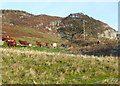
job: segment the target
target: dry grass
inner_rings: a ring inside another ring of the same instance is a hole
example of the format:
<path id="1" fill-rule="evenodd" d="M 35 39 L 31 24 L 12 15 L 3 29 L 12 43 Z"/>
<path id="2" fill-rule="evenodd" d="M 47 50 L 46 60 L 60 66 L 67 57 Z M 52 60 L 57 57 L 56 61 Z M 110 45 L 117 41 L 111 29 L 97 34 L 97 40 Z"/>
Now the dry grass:
<path id="1" fill-rule="evenodd" d="M 36 51 L 22 48 L 18 49 L 8 48 L 1 48 L 0 50 L 2 53 L 2 83 L 5 84 L 5 83 L 8 84 L 90 84 L 90 83 L 94 84 L 98 83 L 97 84 L 105 83 L 103 84 L 111 84 L 118 83 L 118 58 L 116 57 L 99 57 L 91 56 L 79 55 L 75 55 L 65 54 L 63 55 L 59 53 L 52 53 Z"/>

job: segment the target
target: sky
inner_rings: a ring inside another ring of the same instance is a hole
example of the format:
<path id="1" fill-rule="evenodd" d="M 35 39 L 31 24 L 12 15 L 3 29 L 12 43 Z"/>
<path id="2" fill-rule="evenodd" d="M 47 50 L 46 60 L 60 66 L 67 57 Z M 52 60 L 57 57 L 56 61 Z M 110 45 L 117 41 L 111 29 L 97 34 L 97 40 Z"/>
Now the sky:
<path id="1" fill-rule="evenodd" d="M 110 26 L 118 31 L 118 2 L 76 2 L 72 1 L 74 2 L 2 2 L 2 4 L 0 8 L 2 9 L 19 10 L 25 11 L 29 13 L 31 13 L 37 15 L 44 14 L 54 16 L 65 17 L 72 13 L 83 13 L 89 16 L 106 23 Z"/>

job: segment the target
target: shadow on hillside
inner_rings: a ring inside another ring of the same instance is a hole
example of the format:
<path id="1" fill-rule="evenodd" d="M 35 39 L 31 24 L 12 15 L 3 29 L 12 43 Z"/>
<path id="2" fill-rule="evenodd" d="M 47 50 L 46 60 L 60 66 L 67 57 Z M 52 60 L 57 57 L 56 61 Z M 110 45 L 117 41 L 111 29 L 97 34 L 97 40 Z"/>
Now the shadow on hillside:
<path id="1" fill-rule="evenodd" d="M 83 53 L 85 55 L 92 55 L 100 57 L 101 56 L 111 56 L 120 57 L 120 45 L 116 46 L 113 48 L 103 50 L 99 50 L 87 52 Z"/>

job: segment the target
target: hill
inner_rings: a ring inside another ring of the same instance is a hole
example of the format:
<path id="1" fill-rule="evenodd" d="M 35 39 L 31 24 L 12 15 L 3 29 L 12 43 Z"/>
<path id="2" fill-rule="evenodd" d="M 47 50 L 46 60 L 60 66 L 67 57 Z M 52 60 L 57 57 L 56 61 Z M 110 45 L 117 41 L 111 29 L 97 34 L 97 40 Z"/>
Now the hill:
<path id="1" fill-rule="evenodd" d="M 45 33 L 54 35 L 55 36 L 59 36 L 63 38 L 70 39 L 80 39 L 80 37 L 84 35 L 84 27 L 85 29 L 85 35 L 91 37 L 89 36 L 99 37 L 103 37 L 107 38 L 116 39 L 116 31 L 108 25 L 107 24 L 86 15 L 82 13 L 77 13 L 71 14 L 68 16 L 64 18 L 60 17 L 51 16 L 40 14 L 42 15 L 35 15 L 28 13 L 24 11 L 14 10 L 2 10 L 2 20 L 3 32 L 6 32 L 6 33 L 11 35 L 15 33 L 13 32 L 15 31 L 8 32 L 7 33 L 8 28 L 10 28 L 9 31 L 10 31 L 12 27 L 14 31 L 16 29 L 16 26 L 24 28 L 33 29 L 36 31 Z M 18 34 L 21 32 L 17 32 Z M 82 22 L 85 21 L 87 22 Z M 17 36 L 16 34 L 15 36 Z"/>
<path id="2" fill-rule="evenodd" d="M 66 38 L 71 40 L 76 39 L 81 39 L 81 36 L 82 38 L 85 34 L 86 37 L 103 37 L 112 39 L 116 39 L 116 34 L 117 32 L 115 30 L 105 23 L 102 22 L 91 17 L 89 17 L 89 16 L 82 13 L 73 13 L 75 14 L 71 14 L 62 20 L 62 22 L 63 26 L 58 29 L 58 31 L 63 38 Z"/>

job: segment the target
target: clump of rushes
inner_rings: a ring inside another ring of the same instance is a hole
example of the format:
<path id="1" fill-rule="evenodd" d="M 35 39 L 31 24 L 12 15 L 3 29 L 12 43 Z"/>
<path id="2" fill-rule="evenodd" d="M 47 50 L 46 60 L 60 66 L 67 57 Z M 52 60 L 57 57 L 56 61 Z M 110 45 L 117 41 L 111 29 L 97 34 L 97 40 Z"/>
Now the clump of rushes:
<path id="1" fill-rule="evenodd" d="M 0 50 L 2 54 L 2 69 L 1 67 L 2 73 L 2 83 L 5 84 L 92 84 L 102 84 L 100 83 L 107 84 L 111 84 L 118 83 L 118 58 L 109 56 L 110 57 L 100 57 L 92 56 L 80 55 L 76 55 L 64 54 L 43 52 L 32 50 L 31 50 L 24 48 L 15 49 L 13 48 L 1 48 Z"/>

